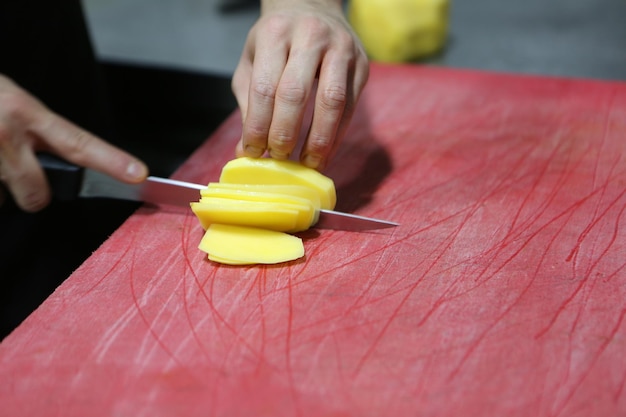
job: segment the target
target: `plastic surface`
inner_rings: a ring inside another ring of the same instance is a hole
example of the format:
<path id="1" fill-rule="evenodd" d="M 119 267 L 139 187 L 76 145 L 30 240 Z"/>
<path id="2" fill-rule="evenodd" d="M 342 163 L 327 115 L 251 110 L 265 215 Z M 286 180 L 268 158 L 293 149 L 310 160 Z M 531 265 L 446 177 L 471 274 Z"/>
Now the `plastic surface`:
<path id="1" fill-rule="evenodd" d="M 10 416 L 334 416 L 619 416 L 626 412 L 626 84 L 525 77 L 418 67 L 373 66 L 370 82 L 346 139 L 329 174 L 338 187 L 338 210 L 400 222 L 400 227 L 369 233 L 315 230 L 304 233 L 306 258 L 286 266 L 225 267 L 209 263 L 197 247 L 203 231 L 189 210 L 141 208 L 34 313 L 0 345 L 0 414 Z M 200 183 L 215 181 L 224 162 L 230 159 L 240 131 L 240 116 L 235 113 L 178 172 L 177 179 Z"/>

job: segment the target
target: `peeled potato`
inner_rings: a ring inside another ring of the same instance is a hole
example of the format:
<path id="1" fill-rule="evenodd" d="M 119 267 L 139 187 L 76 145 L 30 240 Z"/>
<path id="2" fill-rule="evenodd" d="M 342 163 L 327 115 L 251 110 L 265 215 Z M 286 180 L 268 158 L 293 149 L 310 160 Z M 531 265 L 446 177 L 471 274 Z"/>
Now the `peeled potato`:
<path id="1" fill-rule="evenodd" d="M 360 39 L 369 57 L 375 61 L 394 63 L 414 61 L 431 55 L 442 49 L 446 42 L 448 27 L 448 18 L 449 0 L 351 0 L 348 13 L 348 17 L 352 27 Z"/>
<path id="2" fill-rule="evenodd" d="M 246 201 L 242 202 L 225 199 L 216 199 L 214 198 L 209 201 L 194 203 L 191 206 L 192 210 L 200 220 L 202 227 L 206 230 L 213 224 L 226 224 L 255 227 L 278 231 L 288 231 L 296 228 L 298 217 L 298 209 L 264 202 L 252 202 Z"/>
<path id="3" fill-rule="evenodd" d="M 251 199 L 258 200 L 266 197 L 256 197 L 260 196 L 269 194 L 277 194 L 290 197 L 298 197 L 306 200 L 310 202 L 317 211 L 321 208 L 320 195 L 317 190 L 309 186 L 289 184 L 238 184 L 228 183 L 212 182 L 208 184 L 207 188 L 200 191 L 202 197 L 213 196 L 219 196 L 231 198 Z"/>
<path id="4" fill-rule="evenodd" d="M 334 209 L 336 202 L 336 193 L 333 181 L 319 172 L 293 161 L 285 160 L 277 160 L 269 158 L 254 158 L 242 157 L 230 161 L 223 167 L 219 182 L 223 183 L 246 184 L 302 185 L 312 188 L 319 193 L 321 209 Z"/>
<path id="5" fill-rule="evenodd" d="M 278 231 L 291 232 L 299 232 L 307 229 L 317 221 L 317 213 L 311 203 L 305 200 L 292 202 L 282 201 L 272 201 L 271 195 L 265 200 L 261 199 L 257 200 L 225 198 L 219 197 L 202 197 L 199 202 L 190 204 L 192 209 L 205 229 L 211 224 L 229 224 L 262 228 Z"/>
<path id="6" fill-rule="evenodd" d="M 217 262 L 234 265 L 259 264 L 275 264 L 294 260 L 304 256 L 304 247 L 301 239 L 295 236 L 280 232 L 250 227 L 216 224 L 212 224 L 207 230 L 198 247 L 209 254 L 209 259 Z"/>
<path id="7" fill-rule="evenodd" d="M 191 207 L 206 232 L 198 247 L 213 261 L 229 265 L 272 264 L 294 260 L 304 256 L 304 247 L 300 239 L 285 232 L 293 233 L 306 230 L 316 223 L 320 208 L 333 209 L 336 202 L 336 193 L 333 181 L 319 172 L 295 162 L 266 159 L 239 158 L 229 162 L 223 167 L 219 183 L 209 183 L 206 189 L 201 190 L 199 201 L 191 203 Z"/>

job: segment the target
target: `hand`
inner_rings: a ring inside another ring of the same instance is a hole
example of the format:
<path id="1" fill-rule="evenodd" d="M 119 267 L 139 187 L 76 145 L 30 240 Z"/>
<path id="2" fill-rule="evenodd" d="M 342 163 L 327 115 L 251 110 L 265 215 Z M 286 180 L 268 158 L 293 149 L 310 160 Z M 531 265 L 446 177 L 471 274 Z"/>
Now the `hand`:
<path id="1" fill-rule="evenodd" d="M 317 81 L 312 121 L 300 154 L 300 160 L 304 165 L 320 170 L 325 167 L 344 134 L 352 117 L 356 104 L 368 78 L 369 68 L 367 57 L 359 41 L 346 20 L 339 0 L 266 0 L 262 2 L 261 16 L 249 33 L 240 61 L 233 77 L 232 88 L 241 110 L 243 121 L 242 136 L 236 150 L 238 156 L 260 157 L 267 151 L 272 158 L 287 159 L 296 147 L 308 102 Z"/>
<path id="2" fill-rule="evenodd" d="M 43 151 L 53 153 L 75 164 L 100 171 L 125 182 L 141 182 L 147 175 L 147 167 L 139 160 L 76 126 L 48 109 L 41 103 L 6 77 L 0 75 L 0 179 L 12 194 L 18 206 L 29 213 L 43 209 L 49 202 L 51 197 L 45 176 L 36 159 L 35 151 Z M 0 205 L 4 198 L 0 188 Z"/>

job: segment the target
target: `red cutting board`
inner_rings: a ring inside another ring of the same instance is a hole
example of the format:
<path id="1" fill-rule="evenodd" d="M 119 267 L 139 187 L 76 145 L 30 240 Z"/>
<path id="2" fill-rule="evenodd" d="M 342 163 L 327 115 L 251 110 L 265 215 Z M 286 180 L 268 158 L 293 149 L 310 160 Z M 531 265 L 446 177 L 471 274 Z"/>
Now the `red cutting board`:
<path id="1" fill-rule="evenodd" d="M 415 66 L 372 66 L 371 77 L 346 140 L 328 173 L 337 183 L 340 209 L 401 222 L 396 229 L 366 233 L 314 230 L 304 233 L 306 259 L 280 266 L 229 267 L 211 264 L 197 248 L 203 231 L 189 210 L 142 208 L 106 241 L 53 295 L 0 345 L 0 416 L 411 416 L 626 416 L 626 83 L 521 76 Z M 177 173 L 176 178 L 205 183 L 216 180 L 240 133 L 240 117 L 234 113 Z"/>

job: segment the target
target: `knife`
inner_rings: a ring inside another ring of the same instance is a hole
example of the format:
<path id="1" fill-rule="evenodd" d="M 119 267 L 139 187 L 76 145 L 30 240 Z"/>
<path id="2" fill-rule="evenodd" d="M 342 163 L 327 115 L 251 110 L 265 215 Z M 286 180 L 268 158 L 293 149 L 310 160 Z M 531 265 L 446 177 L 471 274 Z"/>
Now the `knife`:
<path id="1" fill-rule="evenodd" d="M 38 159 L 46 174 L 52 192 L 55 199 L 65 201 L 80 198 L 110 198 L 150 203 L 189 207 L 190 202 L 198 201 L 200 196 L 200 190 L 205 189 L 205 185 L 197 184 L 165 178 L 150 176 L 143 182 L 138 184 L 127 184 L 100 172 L 78 166 L 48 154 L 38 154 Z M 319 213 L 318 221 L 313 227 L 338 230 L 357 231 L 371 230 L 398 226 L 398 223 L 330 210 L 321 209 Z"/>

